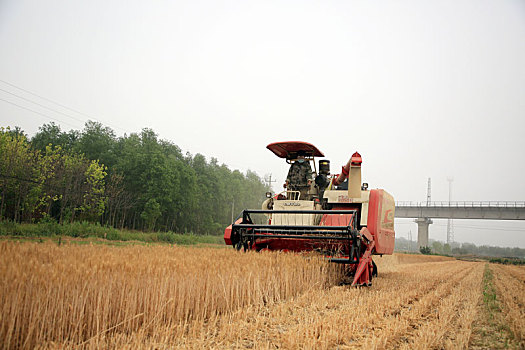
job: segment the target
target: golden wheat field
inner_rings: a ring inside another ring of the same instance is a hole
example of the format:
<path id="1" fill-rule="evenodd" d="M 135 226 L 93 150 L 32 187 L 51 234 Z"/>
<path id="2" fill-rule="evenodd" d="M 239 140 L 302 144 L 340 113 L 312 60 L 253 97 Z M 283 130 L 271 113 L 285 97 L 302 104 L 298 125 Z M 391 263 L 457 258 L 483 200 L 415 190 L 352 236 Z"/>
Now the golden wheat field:
<path id="1" fill-rule="evenodd" d="M 0 345 L 2 349 L 65 348 L 169 349 L 176 348 L 337 349 L 491 348 L 500 347 L 521 348 L 525 347 L 525 268 L 455 260 L 451 258 L 400 254 L 374 258 L 380 271 L 371 288 L 356 288 L 340 284 L 342 273 L 338 266 L 327 263 L 315 255 L 299 255 L 275 252 L 245 253 L 208 247 L 152 246 L 59 245 L 52 243 L 21 243 L 0 241 Z"/>

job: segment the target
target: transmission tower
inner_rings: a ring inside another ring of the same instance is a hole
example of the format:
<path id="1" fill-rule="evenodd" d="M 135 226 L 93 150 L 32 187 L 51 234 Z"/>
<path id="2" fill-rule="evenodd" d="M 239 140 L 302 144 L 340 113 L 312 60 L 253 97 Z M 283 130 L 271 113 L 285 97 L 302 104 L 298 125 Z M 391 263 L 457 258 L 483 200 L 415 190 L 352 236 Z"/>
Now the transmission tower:
<path id="1" fill-rule="evenodd" d="M 427 206 L 429 206 L 431 201 L 431 179 L 429 176 L 428 180 L 427 195 Z"/>
<path id="2" fill-rule="evenodd" d="M 447 243 L 449 244 L 453 242 L 454 240 L 453 226 L 453 222 L 451 218 L 449 218 L 447 224 Z M 447 181 L 449 182 L 449 207 L 451 204 L 451 197 L 452 187 L 453 177 L 447 177 Z"/>

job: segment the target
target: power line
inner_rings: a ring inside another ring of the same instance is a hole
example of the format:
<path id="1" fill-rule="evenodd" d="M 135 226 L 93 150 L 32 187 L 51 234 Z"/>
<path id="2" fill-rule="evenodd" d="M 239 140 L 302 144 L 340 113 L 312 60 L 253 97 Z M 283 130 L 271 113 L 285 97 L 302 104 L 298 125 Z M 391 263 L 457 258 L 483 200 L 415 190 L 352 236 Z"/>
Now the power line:
<path id="1" fill-rule="evenodd" d="M 88 118 L 109 126 L 116 129 L 126 132 L 127 131 L 119 127 L 116 127 L 108 123 L 105 123 L 98 119 L 92 116 L 77 110 L 64 105 L 60 103 L 45 97 L 37 94 L 26 89 L 20 87 L 4 80 L 0 79 L 0 82 L 2 82 L 5 84 L 20 90 L 44 100 L 52 103 L 65 109 L 70 111 L 84 116 Z"/>
<path id="2" fill-rule="evenodd" d="M 40 115 L 53 120 L 59 122 L 66 124 L 74 128 L 76 128 L 78 127 L 74 125 L 69 123 L 62 120 L 60 120 L 50 116 L 34 110 L 20 105 L 4 99 L 2 98 L 0 98 L 0 100 L 15 106 L 29 111 Z"/>
<path id="3" fill-rule="evenodd" d="M 56 110 L 39 103 L 31 100 L 19 95 L 13 93 L 4 89 L 0 88 L 0 91 L 3 91 L 11 95 L 26 101 L 34 104 L 51 111 L 57 113 L 61 114 L 77 121 L 84 123 L 84 120 L 79 119 L 74 117 L 70 115 Z"/>

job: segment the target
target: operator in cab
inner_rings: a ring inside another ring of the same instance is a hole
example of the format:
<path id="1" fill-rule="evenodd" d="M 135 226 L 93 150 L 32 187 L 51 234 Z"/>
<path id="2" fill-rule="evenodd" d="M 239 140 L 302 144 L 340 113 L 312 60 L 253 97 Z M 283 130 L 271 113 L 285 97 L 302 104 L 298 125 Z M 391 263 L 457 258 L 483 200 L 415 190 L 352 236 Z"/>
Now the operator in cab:
<path id="1" fill-rule="evenodd" d="M 305 157 L 305 155 L 303 152 L 299 152 L 296 160 L 292 164 L 289 170 L 287 177 L 286 182 L 284 187 L 289 191 L 300 191 L 300 199 L 307 200 L 307 194 L 312 181 L 312 171 L 310 163 Z"/>

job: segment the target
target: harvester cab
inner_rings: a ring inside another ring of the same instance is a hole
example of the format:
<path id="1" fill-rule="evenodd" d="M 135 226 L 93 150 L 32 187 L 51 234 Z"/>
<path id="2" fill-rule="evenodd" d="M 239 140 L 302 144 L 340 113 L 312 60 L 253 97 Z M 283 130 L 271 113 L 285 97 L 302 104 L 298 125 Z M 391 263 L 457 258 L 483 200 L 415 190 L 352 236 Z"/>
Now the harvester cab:
<path id="1" fill-rule="evenodd" d="M 348 273 L 352 278 L 352 285 L 371 285 L 372 277 L 377 274 L 377 268 L 372 259 L 372 255 L 392 254 L 395 240 L 394 223 L 395 206 L 393 197 L 382 189 L 368 189 L 368 184 L 361 182 L 362 156 L 356 151 L 338 174 L 330 174 L 330 160 L 320 159 L 318 170 L 315 163 L 316 157 L 324 157 L 323 153 L 310 143 L 293 141 L 268 144 L 267 148 L 280 158 L 284 158 L 290 167 L 283 191 L 273 195 L 269 193 L 262 205 L 262 209 L 244 209 L 233 224 L 226 228 L 224 238 L 226 243 L 239 250 L 277 250 L 298 252 L 313 251 L 320 252 L 332 262 L 345 264 Z M 261 214 L 265 215 L 264 222 L 256 221 L 254 217 Z"/>

